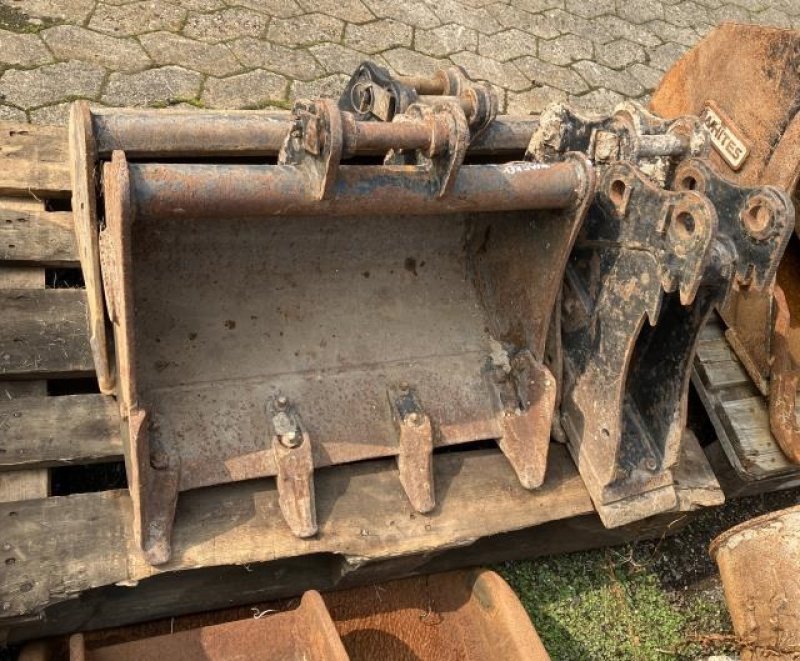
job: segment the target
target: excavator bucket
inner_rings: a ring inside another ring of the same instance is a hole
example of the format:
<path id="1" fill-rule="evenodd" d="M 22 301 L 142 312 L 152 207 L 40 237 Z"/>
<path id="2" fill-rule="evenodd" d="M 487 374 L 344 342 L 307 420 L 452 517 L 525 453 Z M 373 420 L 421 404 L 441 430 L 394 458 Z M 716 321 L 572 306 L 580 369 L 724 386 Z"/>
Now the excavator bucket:
<path id="1" fill-rule="evenodd" d="M 151 564 L 163 563 L 170 558 L 170 533 L 180 491 L 267 476 L 276 477 L 281 510 L 288 526 L 301 539 L 317 533 L 313 473 L 327 466 L 396 455 L 401 483 L 413 508 L 424 513 L 434 509 L 433 454 L 437 448 L 495 440 L 525 488 L 535 489 L 543 482 L 556 399 L 556 380 L 546 364 L 545 346 L 567 259 L 594 192 L 594 168 L 584 157 L 568 155 L 553 165 L 513 159 L 498 163 L 465 162 L 473 140 L 490 138 L 492 126 L 514 121 L 492 118 L 491 90 L 474 86 L 465 94 L 419 98 L 387 121 L 362 120 L 328 100 L 300 101 L 281 123 L 262 116 L 262 124 L 284 132 L 279 154 L 247 159 L 204 157 L 170 162 L 130 149 L 117 131 L 111 160 L 102 165 L 101 218 L 78 223 L 88 268 L 101 276 L 104 292 L 93 292 L 112 325 L 114 365 L 107 356 L 109 382 L 121 406 L 136 537 Z M 133 122 L 134 115 L 108 113 L 99 117 L 78 105 L 72 116 L 75 143 L 101 162 L 108 146 L 101 124 Z M 96 163 L 82 162 L 85 193 L 91 197 Z"/>
<path id="2" fill-rule="evenodd" d="M 712 150 L 709 159 L 714 171 L 724 178 L 745 186 L 770 185 L 781 189 L 797 201 L 800 176 L 800 31 L 732 24 L 721 25 L 683 57 L 664 78 L 652 98 L 651 110 L 665 117 L 693 114 L 701 117 L 711 140 Z M 799 220 L 795 220 L 795 232 L 784 253 L 776 274 L 764 287 L 755 287 L 745 278 L 720 310 L 727 327 L 726 336 L 756 386 L 769 400 L 770 430 L 789 460 L 800 464 L 800 430 L 795 415 L 797 387 L 800 382 L 800 266 L 800 243 L 797 234 Z M 767 217 L 757 210 L 747 221 L 764 240 L 769 240 L 769 232 L 758 227 Z"/>

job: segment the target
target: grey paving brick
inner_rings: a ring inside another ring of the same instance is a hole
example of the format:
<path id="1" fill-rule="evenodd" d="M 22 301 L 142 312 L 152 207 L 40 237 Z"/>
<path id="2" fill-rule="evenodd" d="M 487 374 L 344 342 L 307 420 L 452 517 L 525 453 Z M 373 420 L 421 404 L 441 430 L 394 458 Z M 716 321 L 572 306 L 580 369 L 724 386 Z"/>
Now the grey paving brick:
<path id="1" fill-rule="evenodd" d="M 161 31 L 142 35 L 139 39 L 144 48 L 153 60 L 158 64 L 167 65 L 172 64 L 181 66 L 211 75 L 220 76 L 230 75 L 240 71 L 242 67 L 226 44 L 208 44 L 170 33 Z"/>
<path id="2" fill-rule="evenodd" d="M 368 57 L 365 53 L 348 48 L 339 44 L 324 43 L 310 47 L 309 50 L 319 63 L 326 74 L 340 73 L 351 74 L 364 60 L 369 59 L 379 65 L 383 65 L 383 58 L 379 56 Z"/>
<path id="3" fill-rule="evenodd" d="M 166 66 L 132 74 L 116 73 L 110 75 L 101 101 L 111 106 L 139 106 L 172 105 L 179 101 L 196 98 L 200 90 L 203 76 L 199 73 L 177 66 Z"/>
<path id="4" fill-rule="evenodd" d="M 95 4 L 95 0 L 24 0 L 24 2 L 8 2 L 13 7 L 18 8 L 31 17 L 59 19 L 72 23 L 82 23 L 90 14 Z"/>
<path id="5" fill-rule="evenodd" d="M 575 14 L 584 18 L 595 18 L 602 15 L 615 13 L 615 0 L 594 0 L 590 1 L 584 0 L 566 0 L 566 4 L 565 8 L 567 12 Z"/>
<path id="6" fill-rule="evenodd" d="M 298 0 L 302 8 L 307 12 L 319 12 L 340 19 L 349 23 L 364 23 L 375 19 L 375 16 L 361 0 Z"/>
<path id="7" fill-rule="evenodd" d="M 442 24 L 430 6 L 421 0 L 363 0 L 369 9 L 379 18 L 391 18 L 418 28 L 429 29 Z"/>
<path id="8" fill-rule="evenodd" d="M 464 67 L 471 77 L 475 79 L 488 81 L 506 89 L 514 91 L 521 91 L 531 86 L 531 81 L 511 62 L 501 62 L 469 52 L 462 52 L 451 55 L 450 59 L 456 64 Z"/>
<path id="9" fill-rule="evenodd" d="M 644 92 L 644 88 L 638 80 L 625 71 L 616 71 L 595 62 L 587 61 L 581 61 L 571 66 L 575 69 L 591 87 L 605 88 L 629 97 L 636 97 Z"/>
<path id="10" fill-rule="evenodd" d="M 285 18 L 301 15 L 305 12 L 295 0 L 226 0 L 227 4 L 231 6 L 240 6 L 261 12 L 267 16 Z"/>
<path id="11" fill-rule="evenodd" d="M 710 11 L 712 22 L 719 23 L 726 21 L 744 22 L 745 23 L 750 21 L 750 14 L 748 10 L 740 6 L 732 4 L 727 4 Z"/>
<path id="12" fill-rule="evenodd" d="M 643 47 L 626 40 L 618 40 L 597 47 L 595 51 L 596 57 L 596 61 L 609 67 L 617 69 L 627 67 L 633 63 L 638 62 L 644 62 L 646 58 Z"/>
<path id="13" fill-rule="evenodd" d="M 0 80 L 0 101 L 25 109 L 29 109 L 59 102 L 75 97 L 94 98 L 99 94 L 105 74 L 105 69 L 95 64 L 77 61 L 70 61 L 46 65 L 36 69 L 26 70 L 11 69 L 5 72 Z"/>
<path id="14" fill-rule="evenodd" d="M 586 111 L 595 112 L 603 114 L 610 114 L 616 106 L 625 100 L 623 96 L 611 90 L 601 88 L 588 93 L 579 97 L 574 97 L 570 99 L 570 103 L 575 107 Z"/>
<path id="15" fill-rule="evenodd" d="M 672 42 L 687 46 L 692 46 L 698 41 L 698 34 L 695 29 L 688 27 L 679 27 L 658 19 L 647 24 L 650 29 L 661 38 L 663 42 Z"/>
<path id="16" fill-rule="evenodd" d="M 770 8 L 758 13 L 753 16 L 753 22 L 764 25 L 788 28 L 792 27 L 793 23 L 792 19 L 784 12 L 771 6 Z"/>
<path id="17" fill-rule="evenodd" d="M 0 29 L 0 63 L 4 66 L 12 66 L 29 67 L 41 65 L 53 61 L 53 57 L 38 36 L 33 34 L 20 34 Z"/>
<path id="18" fill-rule="evenodd" d="M 177 5 L 189 10 L 196 11 L 215 11 L 223 8 L 227 3 L 223 0 L 169 0 Z M 237 2 L 236 4 L 245 4 L 242 2 Z"/>
<path id="19" fill-rule="evenodd" d="M 340 20 L 324 14 L 313 13 L 285 19 L 273 19 L 270 23 L 267 33 L 267 40 L 277 43 L 290 46 L 307 45 L 325 41 L 340 42 L 344 29 L 344 23 Z"/>
<path id="20" fill-rule="evenodd" d="M 526 55 L 535 55 L 537 51 L 537 39 L 531 35 L 516 29 L 510 29 L 491 35 L 480 35 L 478 45 L 478 53 L 482 55 L 498 61 L 503 62 Z"/>
<path id="21" fill-rule="evenodd" d="M 245 68 L 261 68 L 295 79 L 304 80 L 311 80 L 323 74 L 323 70 L 315 59 L 308 51 L 301 49 L 295 49 L 252 38 L 242 38 L 229 43 L 230 48 Z"/>
<path id="22" fill-rule="evenodd" d="M 731 4 L 737 5 L 751 12 L 758 12 L 766 9 L 769 5 L 769 0 L 727 0 Z"/>
<path id="23" fill-rule="evenodd" d="M 569 96 L 562 90 L 546 86 L 539 86 L 523 92 L 508 92 L 507 105 L 507 113 L 520 115 L 529 114 L 539 114 L 548 106 L 554 103 L 566 101 Z"/>
<path id="24" fill-rule="evenodd" d="M 151 60 L 140 45 L 131 37 L 120 38 L 98 33 L 75 25 L 60 25 L 43 31 L 41 35 L 47 45 L 57 58 L 63 60 L 73 59 L 98 64 L 114 71 L 134 71 L 144 69 L 151 65 Z"/>
<path id="25" fill-rule="evenodd" d="M 4 121 L 27 122 L 27 117 L 24 111 L 5 105 L 0 105 L 0 120 Z"/>
<path id="26" fill-rule="evenodd" d="M 684 46 L 673 43 L 668 43 L 653 49 L 649 53 L 649 64 L 653 67 L 662 71 L 669 69 L 688 49 Z"/>
<path id="27" fill-rule="evenodd" d="M 335 74 L 309 82 L 299 81 L 295 81 L 292 85 L 290 93 L 290 99 L 295 100 L 307 98 L 338 98 L 349 80 L 349 76 L 344 74 Z"/>
<path id="28" fill-rule="evenodd" d="M 518 8 L 534 14 L 543 12 L 550 9 L 561 8 L 563 9 L 565 5 L 565 0 L 513 0 L 513 5 Z"/>
<path id="29" fill-rule="evenodd" d="M 71 102 L 64 102 L 62 103 L 46 106 L 29 112 L 30 121 L 35 124 L 50 125 L 65 125 L 68 121 L 71 104 Z"/>
<path id="30" fill-rule="evenodd" d="M 524 57 L 514 62 L 530 81 L 536 85 L 543 85 L 562 90 L 567 93 L 576 94 L 587 92 L 590 88 L 584 79 L 574 71 L 567 67 L 554 65 L 533 57 Z"/>
<path id="31" fill-rule="evenodd" d="M 345 46 L 367 53 L 376 53 L 396 47 L 410 47 L 412 42 L 413 30 L 411 26 L 392 19 L 381 19 L 366 24 L 356 25 L 350 24 L 346 26 L 344 40 Z"/>
<path id="32" fill-rule="evenodd" d="M 520 29 L 534 36 L 544 39 L 551 39 L 557 37 L 563 33 L 559 26 L 557 21 L 543 14 L 532 14 L 512 6 L 501 5 L 492 7 L 494 16 L 503 27 Z"/>
<path id="33" fill-rule="evenodd" d="M 634 25 L 616 16 L 603 16 L 596 19 L 595 23 L 598 29 L 606 33 L 609 37 L 609 41 L 619 38 L 623 38 L 646 47 L 652 47 L 662 44 L 662 39 L 650 30 L 650 23 L 646 26 L 640 25 Z"/>
<path id="34" fill-rule="evenodd" d="M 654 20 L 664 18 L 664 5 L 658 0 L 624 0 L 619 3 L 617 7 L 617 13 L 620 18 L 634 24 L 642 24 Z"/>
<path id="35" fill-rule="evenodd" d="M 664 20 L 669 23 L 678 27 L 686 27 L 690 28 L 699 25 L 708 25 L 711 21 L 707 9 L 702 5 L 688 0 L 675 5 L 665 7 L 664 12 Z"/>
<path id="36" fill-rule="evenodd" d="M 187 11 L 183 8 L 162 0 L 143 0 L 120 6 L 115 6 L 100 2 L 91 17 L 88 27 L 94 30 L 116 36 L 131 36 L 158 30 L 173 31 L 179 31 L 186 17 Z"/>
<path id="37" fill-rule="evenodd" d="M 414 38 L 415 49 L 423 53 L 436 57 L 444 57 L 453 53 L 463 51 L 476 51 L 478 44 L 478 33 L 474 30 L 461 25 L 453 24 L 448 24 L 429 30 L 417 29 Z"/>
<path id="38" fill-rule="evenodd" d="M 553 22 L 561 34 L 571 34 L 580 36 L 591 40 L 596 43 L 602 44 L 614 39 L 597 23 L 597 19 L 588 20 L 578 16 L 559 9 L 546 11 L 545 15 Z"/>
<path id="39" fill-rule="evenodd" d="M 288 80 L 282 76 L 261 70 L 255 70 L 249 72 L 222 79 L 210 77 L 206 80 L 201 100 L 204 105 L 213 108 L 243 109 L 263 107 L 272 103 L 285 101 L 287 92 Z"/>
<path id="40" fill-rule="evenodd" d="M 645 64 L 635 63 L 627 69 L 630 74 L 639 81 L 643 88 L 649 92 L 653 91 L 659 84 L 663 76 L 662 72 Z"/>
<path id="41" fill-rule="evenodd" d="M 502 25 L 497 20 L 490 11 L 485 8 L 477 8 L 469 7 L 455 0 L 434 0 L 430 5 L 437 17 L 444 23 L 455 23 L 466 26 L 486 34 L 492 34 L 502 29 Z"/>
<path id="42" fill-rule="evenodd" d="M 183 28 L 183 33 L 186 37 L 211 43 L 229 40 L 240 37 L 262 37 L 270 20 L 266 15 L 249 9 L 238 7 L 234 7 L 212 13 L 201 13 L 193 12 L 188 18 Z"/>
<path id="43" fill-rule="evenodd" d="M 563 66 L 582 59 L 592 59 L 594 49 L 592 42 L 575 35 L 564 35 L 553 40 L 545 41 L 540 41 L 538 53 L 540 59 L 555 65 Z"/>
<path id="44" fill-rule="evenodd" d="M 406 48 L 397 48 L 382 53 L 390 68 L 400 75 L 429 75 L 435 71 L 448 65 L 448 61 L 431 57 Z"/>

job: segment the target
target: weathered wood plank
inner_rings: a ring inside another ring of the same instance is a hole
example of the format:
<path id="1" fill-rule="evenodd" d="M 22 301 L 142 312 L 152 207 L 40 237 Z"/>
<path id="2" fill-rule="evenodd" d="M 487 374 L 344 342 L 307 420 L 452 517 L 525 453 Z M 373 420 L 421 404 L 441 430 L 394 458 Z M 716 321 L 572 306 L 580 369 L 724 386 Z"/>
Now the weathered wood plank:
<path id="1" fill-rule="evenodd" d="M 79 265 L 75 241 L 72 216 L 71 212 L 52 212 L 45 210 L 44 205 L 41 201 L 33 199 L 0 197 L 0 261 L 23 263 L 29 262 L 49 266 L 75 266 Z"/>
<path id="2" fill-rule="evenodd" d="M 22 401 L 15 399 L 7 400 L 0 397 L 0 470 L 15 469 L 78 463 L 119 460 L 123 452 L 119 432 L 119 417 L 116 403 L 112 398 L 99 395 L 74 395 L 70 396 L 29 398 Z"/>
<path id="3" fill-rule="evenodd" d="M 725 339 L 724 338 L 708 341 L 699 341 L 697 348 L 697 358 L 703 363 L 724 362 L 728 362 L 735 359 L 735 355 Z"/>
<path id="4" fill-rule="evenodd" d="M 83 289 L 16 290 L 0 290 L 0 377 L 23 377 L 27 378 L 51 376 L 82 375 L 92 374 L 94 368 L 87 333 L 86 308 L 86 295 Z"/>
<path id="5" fill-rule="evenodd" d="M 1 597 L 10 604 L 9 614 L 23 614 L 91 587 L 122 581 L 136 581 L 165 572 L 223 565 L 256 563 L 301 556 L 332 554 L 345 557 L 351 569 L 382 559 L 434 552 L 467 544 L 484 536 L 532 527 L 550 521 L 594 512 L 587 491 L 564 447 L 554 445 L 544 486 L 531 492 L 522 488 L 504 457 L 495 450 L 440 454 L 435 461 L 437 508 L 429 515 L 414 513 L 401 487 L 395 461 L 381 460 L 318 471 L 316 478 L 317 512 L 321 532 L 316 538 L 301 540 L 293 536 L 280 515 L 274 480 L 249 481 L 188 492 L 180 496 L 173 538 L 173 560 L 157 569 L 145 563 L 142 554 L 131 546 L 129 530 L 131 510 L 128 492 L 118 491 L 87 494 L 0 506 L 0 520 L 5 523 L 1 541 L 13 546 L 15 562 L 6 566 Z M 719 490 L 712 474 L 694 469 L 695 477 L 684 476 L 688 490 Z M 688 498 L 681 505 L 694 510 L 698 503 Z"/>
<path id="6" fill-rule="evenodd" d="M 71 188 L 68 161 L 67 131 L 65 127 L 43 126 L 6 122 L 0 122 L 0 194 L 28 197 L 68 197 Z"/>
<path id="7" fill-rule="evenodd" d="M 701 363 L 698 361 L 697 369 L 701 374 L 707 387 L 716 390 L 736 386 L 745 385 L 752 382 L 750 377 L 738 361 L 729 361 Z"/>

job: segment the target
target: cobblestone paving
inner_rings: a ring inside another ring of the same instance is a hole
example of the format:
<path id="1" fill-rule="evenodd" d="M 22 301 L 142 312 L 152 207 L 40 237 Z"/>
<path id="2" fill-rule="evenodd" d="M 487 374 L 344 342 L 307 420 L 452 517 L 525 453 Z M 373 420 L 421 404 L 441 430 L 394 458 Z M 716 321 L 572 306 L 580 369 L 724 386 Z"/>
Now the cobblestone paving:
<path id="1" fill-rule="evenodd" d="M 715 24 L 727 20 L 800 28 L 800 0 L 71 0 L 0 0 L 0 118 L 47 123 L 64 121 L 70 100 L 83 97 L 104 105 L 239 108 L 288 107 L 298 96 L 337 95 L 357 64 L 368 57 L 401 74 L 427 74 L 449 62 L 463 66 L 473 78 L 489 81 L 499 93 L 502 110 L 511 113 L 537 112 L 547 103 L 568 98 L 588 109 L 608 109 L 625 97 L 646 101 L 664 71 Z"/>

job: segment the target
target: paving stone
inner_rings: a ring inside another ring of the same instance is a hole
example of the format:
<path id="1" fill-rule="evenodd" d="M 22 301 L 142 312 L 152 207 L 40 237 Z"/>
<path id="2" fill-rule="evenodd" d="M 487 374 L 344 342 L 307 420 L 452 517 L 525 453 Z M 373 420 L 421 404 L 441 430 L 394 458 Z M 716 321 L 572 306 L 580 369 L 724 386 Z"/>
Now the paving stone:
<path id="1" fill-rule="evenodd" d="M 72 98 L 94 98 L 99 94 L 106 71 L 96 64 L 76 61 L 70 61 L 41 66 L 37 69 L 25 70 L 12 69 L 5 72 L 0 80 L 0 99 L 12 105 L 28 109 L 59 102 Z"/>
<path id="2" fill-rule="evenodd" d="M 201 100 L 207 107 L 216 108 L 241 109 L 262 107 L 271 103 L 285 101 L 288 84 L 287 79 L 279 75 L 261 70 L 255 70 L 246 73 L 222 79 L 210 77 L 206 80 Z"/>
<path id="3" fill-rule="evenodd" d="M 761 25 L 791 28 L 793 24 L 793 22 L 787 14 L 773 7 L 771 7 L 757 14 L 753 18 L 753 22 Z"/>
<path id="4" fill-rule="evenodd" d="M 20 34 L 0 29 L 0 65 L 7 66 L 13 66 L 30 67 L 45 64 L 52 61 L 53 57 L 38 36 L 33 34 Z"/>
<path id="5" fill-rule="evenodd" d="M 491 35 L 480 35 L 478 47 L 478 54 L 503 62 L 526 55 L 535 55 L 537 51 L 537 41 L 535 37 L 516 29 L 510 29 Z"/>
<path id="6" fill-rule="evenodd" d="M 27 122 L 27 117 L 24 111 L 8 106 L 0 105 L 0 120 L 5 121 L 10 121 Z"/>
<path id="7" fill-rule="evenodd" d="M 473 79 L 484 80 L 513 91 L 521 91 L 532 86 L 530 81 L 512 62 L 501 62 L 469 52 L 462 52 L 452 55 L 450 59 L 455 63 L 463 67 Z"/>
<path id="8" fill-rule="evenodd" d="M 241 37 L 261 37 L 265 31 L 270 18 L 265 15 L 245 8 L 235 7 L 212 13 L 193 13 L 189 16 L 183 29 L 183 34 L 187 37 L 211 43 L 215 43 Z"/>
<path id="9" fill-rule="evenodd" d="M 602 44 L 613 40 L 613 37 L 609 36 L 596 21 L 596 19 L 590 20 L 569 13 L 559 9 L 547 11 L 545 14 L 553 23 L 557 28 L 561 34 L 571 34 L 581 36 L 591 40 L 596 43 Z"/>
<path id="10" fill-rule="evenodd" d="M 417 51 L 436 57 L 444 57 L 453 53 L 463 51 L 476 51 L 478 44 L 478 36 L 476 31 L 460 25 L 448 24 L 429 30 L 417 29 L 414 36 L 414 46 Z"/>
<path id="11" fill-rule="evenodd" d="M 629 73 L 638 80 L 645 90 L 652 91 L 658 86 L 663 76 L 662 72 L 645 64 L 636 63 L 626 69 Z"/>
<path id="12" fill-rule="evenodd" d="M 332 42 L 340 42 L 344 28 L 344 23 L 340 20 L 324 14 L 314 13 L 285 19 L 273 19 L 270 23 L 267 34 L 267 40 L 290 46 L 297 45 L 309 45 L 325 41 Z"/>
<path id="13" fill-rule="evenodd" d="M 319 12 L 345 21 L 349 23 L 364 23 L 375 19 L 376 18 L 361 0 L 299 0 L 299 3 L 306 12 Z"/>
<path id="14" fill-rule="evenodd" d="M 522 92 L 508 92 L 507 105 L 506 113 L 516 115 L 535 114 L 539 114 L 550 105 L 554 103 L 566 101 L 568 96 L 564 91 L 544 85 Z"/>
<path id="15" fill-rule="evenodd" d="M 476 8 L 468 7 L 455 0 L 434 0 L 430 5 L 437 17 L 444 23 L 456 23 L 476 30 L 483 33 L 492 34 L 499 31 L 503 27 L 486 8 Z"/>
<path id="16" fill-rule="evenodd" d="M 666 22 L 679 27 L 693 27 L 697 25 L 705 25 L 711 22 L 707 9 L 703 6 L 695 2 L 689 1 L 685 1 L 673 6 L 667 6 L 664 10 L 665 14 L 664 19 Z"/>
<path id="17" fill-rule="evenodd" d="M 634 25 L 615 16 L 603 16 L 596 19 L 595 23 L 598 29 L 609 35 L 609 41 L 613 39 L 623 38 L 646 47 L 653 47 L 661 44 L 662 40 L 649 29 L 651 24 L 646 27 L 641 25 Z"/>
<path id="18" fill-rule="evenodd" d="M 687 47 L 673 43 L 668 43 L 649 51 L 649 64 L 653 67 L 662 71 L 665 71 L 672 67 L 674 64 L 688 49 Z"/>
<path id="19" fill-rule="evenodd" d="M 394 47 L 411 46 L 413 35 L 413 30 L 411 26 L 392 19 L 382 19 L 360 25 L 347 25 L 345 29 L 344 42 L 346 46 L 367 53 L 377 53 Z"/>
<path id="20" fill-rule="evenodd" d="M 647 26 L 665 42 L 673 42 L 687 46 L 693 46 L 698 40 L 698 33 L 693 29 L 689 27 L 678 27 L 660 20 L 647 23 Z"/>
<path id="21" fill-rule="evenodd" d="M 624 71 L 616 71 L 595 62 L 587 61 L 582 61 L 572 65 L 574 70 L 578 72 L 591 87 L 605 88 L 629 97 L 635 97 L 643 93 L 644 89 L 637 79 Z"/>
<path id="22" fill-rule="evenodd" d="M 98 33 L 75 25 L 61 25 L 45 30 L 40 34 L 56 58 L 63 60 L 73 59 L 98 64 L 114 71 L 134 71 L 144 69 L 151 65 L 151 60 L 139 44 L 132 38 L 120 38 Z"/>
<path id="23" fill-rule="evenodd" d="M 618 4 L 617 13 L 622 19 L 634 24 L 643 24 L 653 20 L 664 18 L 664 7 L 659 0 L 623 0 Z"/>
<path id="24" fill-rule="evenodd" d="M 767 8 L 769 0 L 727 0 L 732 4 L 740 6 L 745 9 L 751 12 L 758 12 L 763 10 Z"/>
<path id="25" fill-rule="evenodd" d="M 429 29 L 436 27 L 442 23 L 430 7 L 421 0 L 363 0 L 369 8 L 378 18 L 391 18 L 418 28 Z"/>
<path id="26" fill-rule="evenodd" d="M 538 53 L 541 60 L 557 65 L 567 65 L 575 61 L 583 59 L 591 59 L 593 54 L 593 44 L 585 39 L 574 35 L 564 35 L 553 40 L 547 41 L 540 41 Z"/>
<path id="27" fill-rule="evenodd" d="M 750 22 L 750 13 L 744 8 L 737 5 L 728 4 L 715 9 L 710 12 L 712 22 L 719 23 L 726 21 L 743 22 L 745 23 Z"/>
<path id="28" fill-rule="evenodd" d="M 575 14 L 584 18 L 594 18 L 606 14 L 613 14 L 615 11 L 615 0 L 594 0 L 590 1 L 584 0 L 566 0 L 566 11 Z"/>
<path id="29" fill-rule="evenodd" d="M 570 99 L 570 103 L 575 107 L 582 110 L 604 114 L 610 114 L 617 105 L 624 102 L 625 98 L 616 92 L 606 89 L 601 88 L 588 93 L 579 97 L 574 97 Z"/>
<path id="30" fill-rule="evenodd" d="M 544 39 L 550 39 L 560 36 L 562 32 L 557 25 L 556 21 L 542 14 L 532 14 L 512 6 L 502 5 L 498 7 L 493 5 L 493 13 L 498 22 L 505 28 L 514 28 L 522 30 L 534 36 Z"/>
<path id="31" fill-rule="evenodd" d="M 514 61 L 516 65 L 530 81 L 537 85 L 544 85 L 565 91 L 572 94 L 579 94 L 589 91 L 590 87 L 582 77 L 567 67 L 554 65 L 534 57 L 524 57 Z"/>
<path id="32" fill-rule="evenodd" d="M 30 123 L 46 125 L 58 125 L 65 126 L 68 120 L 71 105 L 71 101 L 47 106 L 29 112 Z"/>
<path id="33" fill-rule="evenodd" d="M 596 47 L 596 61 L 609 67 L 619 69 L 627 66 L 635 62 L 644 62 L 646 58 L 644 50 L 640 45 L 624 40 L 619 40 L 600 46 Z"/>
<path id="34" fill-rule="evenodd" d="M 215 11 L 223 8 L 227 4 L 222 0 L 169 0 L 172 2 L 188 10 L 195 11 Z M 242 1 L 233 4 L 246 4 Z"/>
<path id="35" fill-rule="evenodd" d="M 309 49 L 312 54 L 316 59 L 327 74 L 339 73 L 352 74 L 355 70 L 368 56 L 361 52 L 346 47 L 339 44 L 324 43 L 313 46 Z M 373 62 L 379 65 L 385 65 L 382 57 L 374 55 L 368 58 Z"/>
<path id="36" fill-rule="evenodd" d="M 184 22 L 187 12 L 184 8 L 159 0 L 136 1 L 120 7 L 111 6 L 105 3 L 99 3 L 90 20 L 88 27 L 94 30 L 117 36 L 131 36 L 158 30 L 173 31 L 178 31 Z"/>
<path id="37" fill-rule="evenodd" d="M 300 49 L 293 49 L 283 46 L 251 38 L 242 38 L 232 42 L 228 45 L 245 68 L 262 68 L 294 79 L 305 80 L 311 80 L 323 74 L 323 70 L 315 59 L 308 51 Z"/>
<path id="38" fill-rule="evenodd" d="M 224 76 L 239 72 L 242 67 L 226 44 L 208 44 L 177 35 L 161 31 L 142 35 L 139 40 L 149 55 L 157 64 L 166 65 L 172 64 L 186 67 L 209 75 Z"/>
<path id="39" fill-rule="evenodd" d="M 341 74 L 334 74 L 329 76 L 308 82 L 299 81 L 295 81 L 292 85 L 290 93 L 290 99 L 293 100 L 312 98 L 338 98 L 349 80 L 349 75 Z"/>
<path id="40" fill-rule="evenodd" d="M 560 8 L 564 8 L 564 0 L 514 0 L 514 6 L 527 12 L 535 14 L 543 12 L 550 9 Z"/>
<path id="41" fill-rule="evenodd" d="M 382 53 L 388 64 L 397 74 L 404 75 L 430 75 L 437 70 L 448 65 L 447 60 L 438 59 L 404 48 L 397 48 Z"/>
<path id="42" fill-rule="evenodd" d="M 202 81 L 202 74 L 177 66 L 165 66 L 131 74 L 115 73 L 110 76 L 101 100 L 105 104 L 113 106 L 139 106 L 172 105 L 177 101 L 196 98 L 199 93 Z"/>
<path id="43" fill-rule="evenodd" d="M 93 8 L 96 0 L 24 0 L 24 2 L 8 2 L 4 3 L 20 10 L 29 16 L 45 19 L 58 19 L 72 23 L 81 23 L 86 20 Z"/>
<path id="44" fill-rule="evenodd" d="M 264 13 L 266 16 L 285 18 L 301 15 L 305 12 L 295 0 L 226 0 L 228 5 L 235 6 L 240 6 Z"/>

